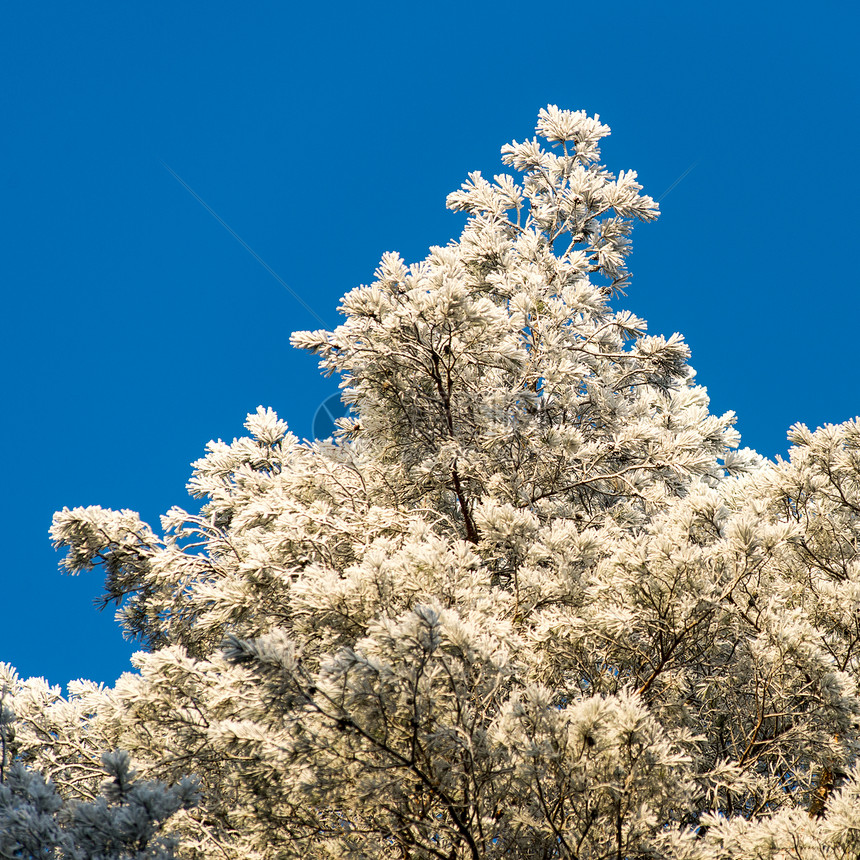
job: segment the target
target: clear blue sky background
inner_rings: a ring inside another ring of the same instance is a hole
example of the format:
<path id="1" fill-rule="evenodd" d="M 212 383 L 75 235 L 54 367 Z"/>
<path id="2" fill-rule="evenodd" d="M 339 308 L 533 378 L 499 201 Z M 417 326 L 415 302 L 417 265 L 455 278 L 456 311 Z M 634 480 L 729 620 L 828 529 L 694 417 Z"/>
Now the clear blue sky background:
<path id="1" fill-rule="evenodd" d="M 300 437 L 309 437 L 316 407 L 334 390 L 309 357 L 289 348 L 289 333 L 320 325 L 161 165 L 165 161 L 332 327 L 341 294 L 370 278 L 382 252 L 397 249 L 411 262 L 458 233 L 463 220 L 444 209 L 445 196 L 473 169 L 499 173 L 498 147 L 531 134 L 537 110 L 548 103 L 598 113 L 614 129 L 603 154 L 610 169 L 637 169 L 648 193 L 658 197 L 693 164 L 697 165 L 662 202 L 663 217 L 634 233 L 633 284 L 625 303 L 657 333 L 683 332 L 715 411 L 736 410 L 744 443 L 771 457 L 785 452 L 789 424 L 841 422 L 860 412 L 857 372 L 858 101 L 857 70 L 858 14 L 843 3 L 572 3 L 436 2 L 421 4 L 297 3 L 7 3 L 0 22 L 3 319 L 4 562 L 0 595 L 0 659 L 59 684 L 80 676 L 113 683 L 131 654 L 111 615 L 94 611 L 100 576 L 63 577 L 46 534 L 54 509 L 92 504 L 137 510 L 152 523 L 173 504 L 187 505 L 184 483 L 209 439 L 239 435 L 245 415 L 259 404 L 275 407 Z"/>

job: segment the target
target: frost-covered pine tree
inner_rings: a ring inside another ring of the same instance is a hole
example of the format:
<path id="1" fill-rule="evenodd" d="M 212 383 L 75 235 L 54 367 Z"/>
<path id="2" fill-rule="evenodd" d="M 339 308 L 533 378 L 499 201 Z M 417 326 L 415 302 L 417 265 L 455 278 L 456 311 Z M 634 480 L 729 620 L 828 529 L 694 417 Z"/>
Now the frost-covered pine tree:
<path id="1" fill-rule="evenodd" d="M 66 700 L 31 683 L 12 685 L 8 706 L 19 728 L 5 756 L 42 774 L 65 804 L 90 801 L 102 752 L 125 749 L 143 777 L 174 787 L 193 776 L 201 787 L 200 803 L 180 802 L 162 832 L 193 858 L 542 858 L 849 858 L 860 852 L 857 677 L 860 670 L 860 425 L 793 430 L 791 459 L 771 463 L 738 448 L 733 415 L 712 416 L 705 390 L 695 384 L 683 338 L 646 336 L 644 322 L 613 305 L 626 286 L 630 226 L 658 214 L 630 171 L 614 175 L 600 164 L 598 143 L 610 130 L 597 119 L 551 106 L 539 113 L 536 139 L 502 147 L 503 162 L 519 175 L 471 176 L 447 204 L 469 217 L 460 238 L 410 266 L 394 254 L 385 255 L 372 282 L 345 295 L 339 329 L 295 334 L 293 344 L 318 353 L 324 372 L 338 374 L 351 412 L 332 440 L 300 443 L 270 409 L 249 416 L 247 438 L 210 444 L 188 487 L 204 504 L 197 515 L 173 508 L 163 519 L 161 537 L 129 510 L 68 509 L 56 515 L 52 534 L 72 572 L 104 567 L 106 602 L 118 601 L 120 622 L 146 649 L 112 690 L 80 685 Z"/>

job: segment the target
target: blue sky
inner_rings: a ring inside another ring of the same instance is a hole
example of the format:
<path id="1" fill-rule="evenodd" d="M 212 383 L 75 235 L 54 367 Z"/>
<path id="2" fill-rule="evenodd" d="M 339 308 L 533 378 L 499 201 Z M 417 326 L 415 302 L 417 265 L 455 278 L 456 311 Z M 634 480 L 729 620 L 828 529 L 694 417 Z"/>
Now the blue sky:
<path id="1" fill-rule="evenodd" d="M 309 437 L 316 408 L 335 390 L 310 357 L 290 349 L 288 334 L 320 324 L 165 168 L 166 163 L 331 328 L 341 294 L 369 280 L 382 252 L 396 249 L 411 263 L 458 233 L 463 219 L 444 210 L 444 198 L 474 169 L 500 173 L 499 146 L 531 134 L 538 109 L 548 103 L 598 114 L 614 129 L 602 152 L 610 170 L 637 169 L 646 191 L 657 198 L 693 165 L 662 203 L 662 217 L 634 232 L 633 283 L 624 305 L 648 320 L 651 333 L 684 333 L 715 412 L 735 409 L 744 443 L 771 457 L 785 452 L 789 424 L 841 422 L 860 413 L 855 336 L 860 303 L 854 256 L 857 237 L 858 13 L 836 3 L 604 4 L 505 3 L 347 4 L 337 1 L 318 6 L 278 3 L 11 3 L 2 12 L 2 248 L 5 484 L 0 659 L 57 684 L 83 676 L 110 683 L 126 668 L 133 646 L 123 640 L 110 611 L 95 612 L 100 576 L 62 577 L 47 537 L 52 512 L 68 504 L 131 508 L 153 523 L 169 506 L 189 504 L 183 485 L 208 440 L 241 434 L 244 416 L 259 404 L 274 407 L 300 437 Z"/>

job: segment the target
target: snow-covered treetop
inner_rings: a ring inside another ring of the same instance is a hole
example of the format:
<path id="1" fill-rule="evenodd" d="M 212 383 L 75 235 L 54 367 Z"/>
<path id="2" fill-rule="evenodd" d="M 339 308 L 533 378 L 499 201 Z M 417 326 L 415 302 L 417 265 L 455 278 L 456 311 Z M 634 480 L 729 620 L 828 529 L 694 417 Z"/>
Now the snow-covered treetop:
<path id="1" fill-rule="evenodd" d="M 503 161 L 522 173 L 521 181 L 502 173 L 491 183 L 475 172 L 448 200 L 448 207 L 470 214 L 460 239 L 432 249 L 424 261 L 408 266 L 394 253 L 384 255 L 373 284 L 350 291 L 340 307 L 348 320 L 334 331 L 297 332 L 291 342 L 319 353 L 324 372 L 341 374 L 345 398 L 358 420 L 341 422 L 345 434 L 398 473 L 416 503 L 440 492 L 457 508 L 449 511 L 469 540 L 478 537 L 472 509 L 485 496 L 532 510 L 540 517 L 567 516 L 572 498 L 592 513 L 631 499 L 655 503 L 680 491 L 692 477 L 717 478 L 725 469 L 742 470 L 750 458 L 730 451 L 738 442 L 733 415 L 709 416 L 705 389 L 695 386 L 681 335 L 647 337 L 644 322 L 627 311 L 611 309 L 608 297 L 629 282 L 625 265 L 633 219 L 650 220 L 658 215 L 655 201 L 642 194 L 634 172 L 611 173 L 599 163 L 598 141 L 610 132 L 598 119 L 550 106 L 540 112 L 537 129 L 549 147 L 535 139 L 502 147 Z"/>
<path id="2" fill-rule="evenodd" d="M 502 161 L 524 175 L 520 185 L 508 174 L 496 175 L 493 184 L 484 179 L 479 172 L 470 173 L 468 181 L 448 197 L 448 207 L 456 211 L 463 211 L 492 223 L 505 224 L 505 229 L 517 235 L 535 233 L 559 251 L 556 241 L 565 235 L 569 241 L 558 256 L 575 273 L 599 272 L 609 279 L 612 289 L 621 289 L 629 278 L 624 260 L 630 252 L 629 234 L 632 228 L 631 218 L 647 221 L 657 218 L 658 206 L 652 198 L 642 195 L 636 172 L 622 170 L 617 177 L 599 164 L 599 140 L 609 135 L 610 127 L 582 112 L 563 111 L 551 105 L 539 112 L 536 132 L 560 152 L 550 152 L 535 138 L 519 143 L 515 141 L 502 147 Z M 517 219 L 512 223 L 507 214 L 513 210 Z"/>

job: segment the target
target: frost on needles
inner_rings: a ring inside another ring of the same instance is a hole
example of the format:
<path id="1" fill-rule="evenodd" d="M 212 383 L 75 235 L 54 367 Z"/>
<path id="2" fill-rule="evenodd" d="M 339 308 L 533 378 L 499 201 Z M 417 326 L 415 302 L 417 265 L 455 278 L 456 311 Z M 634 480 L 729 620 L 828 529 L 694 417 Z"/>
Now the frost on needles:
<path id="1" fill-rule="evenodd" d="M 329 441 L 300 442 L 269 408 L 248 416 L 244 438 L 210 443 L 188 486 L 202 512 L 168 511 L 159 534 L 130 511 L 78 508 L 57 513 L 51 533 L 71 572 L 103 568 L 106 603 L 117 601 L 119 621 L 145 648 L 112 690 L 78 682 L 67 694 L 3 670 L 0 816 L 14 841 L 2 856 L 23 857 L 38 832 L 44 856 L 69 856 L 99 829 L 120 833 L 99 857 L 276 858 L 400 858 L 412 860 L 663 858 L 674 860 L 855 858 L 860 850 L 860 784 L 857 773 L 860 652 L 860 424 L 792 429 L 790 459 L 771 462 L 738 447 L 733 414 L 712 416 L 681 336 L 647 336 L 644 321 L 615 306 L 627 285 L 631 224 L 658 215 L 630 170 L 614 175 L 600 164 L 599 142 L 610 130 L 597 118 L 551 106 L 539 112 L 536 138 L 503 146 L 501 159 L 512 172 L 489 180 L 474 172 L 447 203 L 469 217 L 460 237 L 412 265 L 385 254 L 372 282 L 345 295 L 338 329 L 294 334 L 294 345 L 317 352 L 324 373 L 338 374 L 352 414 Z M 101 789 L 107 765 L 128 789 Z M 162 806 L 132 801 L 161 786 Z"/>

